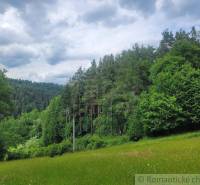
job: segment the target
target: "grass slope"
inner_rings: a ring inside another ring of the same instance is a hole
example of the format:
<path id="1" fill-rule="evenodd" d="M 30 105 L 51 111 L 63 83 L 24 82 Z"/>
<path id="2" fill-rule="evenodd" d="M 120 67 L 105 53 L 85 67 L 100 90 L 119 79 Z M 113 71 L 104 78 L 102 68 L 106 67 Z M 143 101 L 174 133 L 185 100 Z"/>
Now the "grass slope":
<path id="1" fill-rule="evenodd" d="M 200 173 L 200 134 L 199 132 L 157 139 L 148 139 L 135 143 L 130 143 L 119 146 L 84 152 L 79 152 L 72 154 L 67 154 L 60 157 L 50 158 L 38 158 L 27 160 L 23 160 L 0 163 L 0 184 L 3 185 L 132 185 L 134 180 L 134 174 L 141 173 Z"/>

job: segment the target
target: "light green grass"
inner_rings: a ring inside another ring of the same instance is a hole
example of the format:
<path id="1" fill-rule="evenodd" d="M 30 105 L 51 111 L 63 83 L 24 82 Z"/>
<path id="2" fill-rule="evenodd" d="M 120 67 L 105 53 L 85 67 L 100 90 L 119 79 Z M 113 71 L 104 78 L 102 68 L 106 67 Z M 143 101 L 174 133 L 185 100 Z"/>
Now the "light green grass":
<path id="1" fill-rule="evenodd" d="M 200 133 L 198 132 L 157 139 L 145 139 L 142 141 L 135 143 L 130 143 L 108 148 L 84 152 L 79 152 L 72 154 L 66 154 L 60 157 L 50 158 L 38 158 L 27 160 L 23 160 L 0 163 L 0 185 L 133 185 L 134 178 L 134 174 L 141 173 L 200 173 Z"/>

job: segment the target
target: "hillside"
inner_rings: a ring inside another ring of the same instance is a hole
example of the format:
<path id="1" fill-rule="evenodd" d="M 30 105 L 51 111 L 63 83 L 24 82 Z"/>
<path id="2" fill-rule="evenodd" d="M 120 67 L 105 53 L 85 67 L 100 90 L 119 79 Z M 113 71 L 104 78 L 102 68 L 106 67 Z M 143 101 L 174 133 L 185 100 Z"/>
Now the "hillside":
<path id="1" fill-rule="evenodd" d="M 0 185 L 200 185 L 200 12 L 200 0 L 76 0 L 0 0 Z"/>
<path id="2" fill-rule="evenodd" d="M 12 98 L 14 102 L 14 115 L 18 115 L 24 112 L 29 112 L 35 109 L 41 110 L 45 109 L 48 105 L 51 99 L 61 93 L 61 91 L 63 87 L 61 85 L 50 83 L 41 83 L 33 82 L 25 80 L 21 80 L 9 79 L 9 82 L 13 90 L 12 91 Z"/>
<path id="3" fill-rule="evenodd" d="M 19 159 L 38 156 L 58 155 L 70 151 L 68 146 L 72 145 L 72 135 L 80 139 L 80 150 L 91 148 L 99 148 L 104 146 L 104 136 L 121 136 L 126 135 L 130 141 L 137 140 L 147 137 L 154 137 L 163 136 L 198 130 L 200 130 L 200 98 L 199 94 L 200 90 L 200 39 L 194 27 L 190 32 L 179 31 L 174 34 L 168 31 L 163 32 L 163 37 L 158 48 L 150 46 L 141 46 L 136 44 L 130 49 L 115 55 L 106 55 L 97 62 L 93 60 L 90 67 L 86 69 L 79 68 L 60 93 L 61 86 L 50 84 L 39 84 L 26 81 L 9 81 L 13 89 L 10 88 L 3 70 L 0 76 L 0 119 L 0 129 L 0 145 L 2 149 L 0 152 L 0 160 L 6 160 Z M 11 99 L 14 99 L 16 111 L 11 110 Z M 21 112 L 25 113 L 17 117 L 7 116 L 20 114 Z M 43 111 L 31 110 L 36 108 Z M 60 95 L 53 98 L 56 94 Z"/>
<path id="4" fill-rule="evenodd" d="M 165 138 L 144 140 L 136 143 L 130 143 L 118 146 L 91 151 L 79 152 L 72 154 L 67 154 L 60 157 L 50 158 L 39 158 L 28 160 L 22 160 L 9 162 L 3 163 L 5 162 L 0 163 L 0 184 L 9 185 L 25 185 L 29 184 L 34 185 L 99 185 L 132 185 L 134 180 L 134 175 L 138 173 L 182 173 L 196 174 L 199 173 L 200 161 L 199 157 L 200 149 L 200 132 L 168 137 Z"/>

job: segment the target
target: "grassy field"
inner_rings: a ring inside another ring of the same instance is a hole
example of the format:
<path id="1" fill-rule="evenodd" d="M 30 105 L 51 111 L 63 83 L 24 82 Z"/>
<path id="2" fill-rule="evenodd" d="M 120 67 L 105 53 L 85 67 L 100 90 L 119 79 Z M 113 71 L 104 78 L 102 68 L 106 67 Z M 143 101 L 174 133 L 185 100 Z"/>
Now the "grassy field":
<path id="1" fill-rule="evenodd" d="M 0 163 L 0 185 L 133 185 L 134 178 L 134 174 L 141 173 L 200 173 L 200 133 L 196 132 L 197 133 L 192 133 L 156 139 L 146 139 L 136 143 L 130 143 L 112 147 L 91 151 L 83 152 L 79 152 L 72 154 L 66 154 L 60 157 L 50 158 L 38 158 L 27 160 L 23 160 Z"/>

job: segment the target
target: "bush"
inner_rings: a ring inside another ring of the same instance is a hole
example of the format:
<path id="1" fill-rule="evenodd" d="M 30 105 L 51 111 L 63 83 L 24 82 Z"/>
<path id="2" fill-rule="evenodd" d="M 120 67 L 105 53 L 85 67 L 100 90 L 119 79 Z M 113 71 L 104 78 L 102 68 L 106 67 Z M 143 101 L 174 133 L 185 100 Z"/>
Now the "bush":
<path id="1" fill-rule="evenodd" d="M 87 149 L 97 149 L 105 146 L 106 144 L 103 139 L 102 139 L 98 136 L 95 135 L 91 137 L 89 141 L 89 144 L 87 145 Z"/>
<path id="2" fill-rule="evenodd" d="M 68 140 L 66 140 L 58 144 L 52 144 L 46 147 L 42 147 L 40 143 L 42 141 L 36 138 L 33 138 L 29 140 L 24 144 L 19 145 L 16 147 L 10 147 L 6 155 L 5 160 L 12 160 L 28 158 L 39 157 L 48 156 L 53 157 L 57 155 L 61 155 L 67 152 L 71 152 L 72 150 L 72 143 Z M 126 136 L 118 136 L 120 137 L 109 136 L 102 138 L 96 135 L 87 135 L 83 137 L 76 140 L 76 150 L 85 150 L 103 148 L 101 147 L 116 145 L 124 143 L 128 141 L 128 137 Z"/>
<path id="3" fill-rule="evenodd" d="M 9 148 L 5 158 L 5 160 L 13 160 L 20 159 L 29 158 L 30 156 L 29 152 L 26 151 L 28 150 L 25 150 L 23 145 L 18 145 L 16 148 L 12 147 Z"/>
<path id="4" fill-rule="evenodd" d="M 106 146 L 110 146 L 119 145 L 125 143 L 127 143 L 129 141 L 129 137 L 124 135 L 125 136 L 109 136 L 105 137 Z"/>
<path id="5" fill-rule="evenodd" d="M 68 152 L 71 152 L 72 150 L 72 143 L 70 141 L 66 140 L 59 144 L 60 146 L 60 150 L 61 154 Z"/>
<path id="6" fill-rule="evenodd" d="M 132 115 L 131 115 L 128 120 L 128 131 L 129 139 L 132 141 L 137 141 L 141 138 L 143 137 L 144 133 L 143 125 L 140 121 L 139 123 L 139 118 L 137 117 L 137 113 L 136 113 Z"/>
<path id="7" fill-rule="evenodd" d="M 89 135 L 85 136 L 77 140 L 76 145 L 76 149 L 79 150 L 95 149 L 100 148 L 106 146 L 106 143 L 103 139 L 96 135 L 90 136 L 92 135 Z"/>
<path id="8" fill-rule="evenodd" d="M 47 156 L 47 151 L 46 147 L 39 147 L 37 150 L 33 151 L 32 152 L 31 157 L 40 157 Z"/>
<path id="9" fill-rule="evenodd" d="M 47 148 L 47 154 L 48 156 L 53 157 L 57 155 L 60 155 L 60 149 L 59 145 L 55 144 L 51 144 L 53 145 L 49 145 Z"/>
<path id="10" fill-rule="evenodd" d="M 90 136 L 88 135 L 85 136 L 76 140 L 76 150 L 85 150 L 86 149 L 88 144 L 89 144 L 89 140 Z"/>
<path id="11" fill-rule="evenodd" d="M 37 157 L 48 156 L 53 157 L 57 155 L 61 155 L 66 152 L 70 152 L 72 148 L 71 142 L 67 140 L 62 142 L 62 143 L 57 144 L 53 144 L 46 147 L 41 147 L 40 144 L 40 140 L 35 138 L 33 138 L 29 140 L 23 145 L 18 145 L 15 149 L 14 147 L 10 147 L 8 151 L 5 159 L 7 160 L 11 160 L 20 159 Z"/>
<path id="12" fill-rule="evenodd" d="M 141 97 L 139 105 L 138 104 L 137 116 L 139 119 L 137 124 L 143 124 L 144 132 L 147 136 L 154 136 L 168 134 L 172 132 L 174 132 L 179 128 L 183 126 L 184 120 L 183 113 L 181 107 L 177 105 L 176 98 L 173 96 L 168 96 L 163 93 L 158 93 L 152 90 L 151 90 L 149 94 L 145 94 Z"/>
<path id="13" fill-rule="evenodd" d="M 46 149 L 46 155 L 51 156 L 49 157 L 53 157 L 57 155 L 62 155 L 64 153 L 73 151 L 72 150 L 72 145 L 70 141 L 66 140 L 66 141 L 61 142 L 63 143 L 49 145 L 48 147 L 44 147 L 42 148 Z"/>

